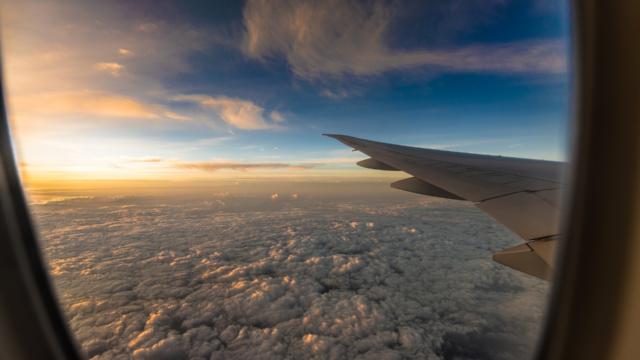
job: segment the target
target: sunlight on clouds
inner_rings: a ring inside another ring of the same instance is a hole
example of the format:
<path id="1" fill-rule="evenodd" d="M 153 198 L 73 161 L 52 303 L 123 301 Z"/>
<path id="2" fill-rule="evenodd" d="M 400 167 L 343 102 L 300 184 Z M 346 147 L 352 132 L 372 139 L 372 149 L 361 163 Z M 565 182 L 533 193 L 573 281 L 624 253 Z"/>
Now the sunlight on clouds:
<path id="1" fill-rule="evenodd" d="M 316 167 L 322 164 L 306 163 L 301 163 L 297 164 L 293 163 L 277 162 L 236 162 L 224 160 L 206 161 L 187 161 L 175 159 L 164 159 L 156 157 L 144 157 L 129 160 L 126 162 L 136 164 L 144 164 L 144 166 L 161 167 L 168 169 L 176 169 L 193 170 L 207 172 L 216 172 L 222 170 L 244 171 L 263 170 L 304 170 Z"/>
<path id="2" fill-rule="evenodd" d="M 364 3 L 332 0 L 325 2 L 299 1 L 250 1 L 239 5 L 234 17 L 218 22 L 191 22 L 188 16 L 164 17 L 160 14 L 142 16 L 141 9 L 118 2 L 41 1 L 2 2 L 2 30 L 10 117 L 22 160 L 31 170 L 68 171 L 89 176 L 109 176 L 109 170 L 133 178 L 163 171 L 171 174 L 197 168 L 217 169 L 221 164 L 205 164 L 214 154 L 231 157 L 230 163 L 258 164 L 262 161 L 278 164 L 301 164 L 305 171 L 357 169 L 353 164 L 357 159 L 345 154 L 322 154 L 325 144 L 308 136 L 312 132 L 318 137 L 324 126 L 343 127 L 336 117 L 322 116 L 321 102 L 329 98 L 342 101 L 340 111 L 362 106 L 362 111 L 352 116 L 355 124 L 368 116 L 380 99 L 382 104 L 391 100 L 378 98 L 371 104 L 365 89 L 354 89 L 353 75 L 365 78 L 390 71 L 485 72 L 544 75 L 562 73 L 565 67 L 562 40 L 533 40 L 489 45 L 481 43 L 452 47 L 394 49 L 396 42 L 390 35 L 398 15 L 394 2 L 375 1 Z M 149 156 L 165 159 L 184 159 L 184 167 L 122 164 L 121 157 Z M 288 65 L 256 67 L 255 60 L 268 61 L 283 57 Z M 306 88 L 292 74 L 299 78 L 323 81 Z M 239 153 L 218 142 L 232 137 Z M 356 104 L 347 99 L 357 95 L 363 102 Z M 304 151 L 306 146 L 314 147 L 313 153 Z M 263 166 L 260 171 L 272 171 Z"/>
<path id="3" fill-rule="evenodd" d="M 123 48 L 119 48 L 117 51 L 118 54 L 124 56 L 130 56 L 134 55 L 133 51 L 132 51 L 128 49 Z"/>
<path id="4" fill-rule="evenodd" d="M 75 114 L 112 118 L 155 119 L 160 118 L 160 114 L 155 107 L 132 98 L 115 94 L 93 91 L 78 91 L 76 92 L 65 92 L 38 94 L 15 98 L 13 103 L 19 115 L 35 114 L 46 115 Z"/>
<path id="5" fill-rule="evenodd" d="M 219 161 L 207 162 L 184 162 L 176 161 L 170 163 L 177 168 L 197 170 L 208 171 L 216 171 L 225 169 L 243 171 L 265 169 L 282 169 L 303 170 L 314 167 L 316 164 L 299 164 L 277 163 L 236 163 Z"/>
<path id="6" fill-rule="evenodd" d="M 166 117 L 173 120 L 183 121 L 187 121 L 192 120 L 192 118 L 188 116 L 183 115 L 170 111 L 166 111 L 162 114 Z"/>
<path id="7" fill-rule="evenodd" d="M 142 136 L 132 145 L 109 136 L 122 136 L 148 120 L 170 129 L 171 123 L 176 123 L 186 129 L 201 127 L 179 109 L 171 109 L 165 100 L 170 89 L 166 89 L 159 80 L 159 74 L 175 74 L 190 69 L 185 58 L 195 49 L 202 48 L 206 42 L 202 34 L 187 24 L 177 24 L 171 27 L 148 23 L 140 24 L 139 18 L 122 12 L 122 8 L 113 3 L 62 3 L 50 1 L 2 2 L 2 26 L 9 108 L 9 114 L 17 141 L 21 161 L 28 165 L 23 167 L 31 177 L 46 174 L 64 177 L 140 177 L 146 174 L 133 169 L 120 171 L 110 158 L 110 154 L 127 154 L 135 156 L 142 150 L 161 154 L 163 148 L 173 148 L 175 152 L 191 150 L 201 145 L 184 143 L 177 149 L 175 144 L 154 143 Z"/>
<path id="8" fill-rule="evenodd" d="M 107 72 L 113 76 L 119 76 L 125 67 L 121 64 L 114 62 L 101 62 L 94 65 L 94 68 L 99 71 Z"/>
<path id="9" fill-rule="evenodd" d="M 223 121 L 230 125 L 239 129 L 250 130 L 277 129 L 281 127 L 276 123 L 284 122 L 284 117 L 280 114 L 276 112 L 272 112 L 270 116 L 274 123 L 268 122 L 264 115 L 265 109 L 248 100 L 236 99 L 223 96 L 215 97 L 204 95 L 180 95 L 173 98 L 176 101 L 183 101 L 195 103 L 206 109 L 211 109 L 215 111 Z"/>
<path id="10" fill-rule="evenodd" d="M 285 121 L 285 118 L 283 114 L 277 111 L 272 111 L 269 116 L 270 116 L 271 120 L 272 120 L 277 123 L 280 123 Z"/>
<path id="11" fill-rule="evenodd" d="M 310 79 L 319 79 L 326 75 L 335 76 L 351 75 L 362 76 L 376 75 L 388 71 L 425 67 L 441 72 L 477 72 L 551 74 L 564 73 L 566 66 L 564 45 L 561 41 L 534 40 L 493 45 L 480 45 L 461 47 L 407 50 L 395 50 L 387 42 L 388 30 L 396 12 L 392 5 L 386 2 L 362 3 L 334 0 L 321 2 L 309 1 L 279 1 L 250 0 L 244 10 L 244 23 L 246 30 L 243 49 L 248 56 L 259 59 L 266 59 L 275 56 L 284 56 L 298 77 Z"/>
<path id="12" fill-rule="evenodd" d="M 41 220 L 43 250 L 50 262 L 61 303 L 80 346 L 91 359 L 321 359 L 523 359 L 534 350 L 548 292 L 548 284 L 492 262 L 489 254 L 516 241 L 513 235 L 469 204 L 445 200 L 435 201 L 393 191 L 372 183 L 262 182 L 210 184 L 186 197 L 182 188 L 169 189 L 147 181 L 132 185 L 125 191 L 68 191 L 64 196 L 43 192 L 35 209 Z M 308 195 L 296 200 L 289 196 L 294 191 Z"/>

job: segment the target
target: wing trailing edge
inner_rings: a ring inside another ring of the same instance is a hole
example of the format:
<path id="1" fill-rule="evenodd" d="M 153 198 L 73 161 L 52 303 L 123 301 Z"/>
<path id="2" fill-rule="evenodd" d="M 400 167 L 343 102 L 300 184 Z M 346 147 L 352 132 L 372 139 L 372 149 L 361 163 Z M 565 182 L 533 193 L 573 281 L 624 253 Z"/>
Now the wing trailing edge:
<path id="1" fill-rule="evenodd" d="M 372 158 L 367 158 L 369 159 L 362 160 L 357 162 L 356 164 L 361 167 L 371 169 L 377 170 L 392 171 L 399 171 L 399 170 L 395 168 L 377 160 Z"/>
<path id="2" fill-rule="evenodd" d="M 443 189 L 419 179 L 415 177 L 405 179 L 401 180 L 391 183 L 390 187 L 397 189 L 410 192 L 431 196 L 450 199 L 457 200 L 466 200 Z"/>

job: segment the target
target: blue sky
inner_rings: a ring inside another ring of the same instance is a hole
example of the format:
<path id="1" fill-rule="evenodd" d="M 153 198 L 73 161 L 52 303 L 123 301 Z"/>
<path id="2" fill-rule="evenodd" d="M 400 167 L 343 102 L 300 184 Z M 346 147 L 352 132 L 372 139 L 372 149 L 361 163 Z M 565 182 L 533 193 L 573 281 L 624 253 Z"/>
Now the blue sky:
<path id="1" fill-rule="evenodd" d="M 565 2 L 539 1 L 331 1 L 321 2 L 308 1 L 126 2 L 26 2 L 20 5 L 5 5 L 4 29 L 11 114 L 24 162 L 35 171 L 106 172 L 205 169 L 204 163 L 272 163 L 281 165 L 320 164 L 324 167 L 346 167 L 357 156 L 320 133 L 341 133 L 383 141 L 451 150 L 551 159 L 564 159 L 569 107 Z"/>

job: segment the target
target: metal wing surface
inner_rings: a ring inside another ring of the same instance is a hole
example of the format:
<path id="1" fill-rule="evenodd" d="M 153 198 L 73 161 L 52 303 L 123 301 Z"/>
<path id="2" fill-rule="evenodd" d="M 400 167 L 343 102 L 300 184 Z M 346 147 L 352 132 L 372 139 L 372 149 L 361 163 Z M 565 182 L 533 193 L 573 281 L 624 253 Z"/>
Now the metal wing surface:
<path id="1" fill-rule="evenodd" d="M 548 280 L 552 274 L 555 247 L 559 231 L 560 194 L 564 185 L 562 177 L 566 163 L 455 152 L 411 147 L 377 142 L 344 135 L 325 134 L 371 157 L 358 163 L 361 167 L 391 171 L 402 171 L 413 176 L 393 183 L 392 188 L 433 196 L 471 201 L 478 207 L 525 240 L 525 243 L 495 253 L 493 257 L 495 261 L 531 275 Z"/>

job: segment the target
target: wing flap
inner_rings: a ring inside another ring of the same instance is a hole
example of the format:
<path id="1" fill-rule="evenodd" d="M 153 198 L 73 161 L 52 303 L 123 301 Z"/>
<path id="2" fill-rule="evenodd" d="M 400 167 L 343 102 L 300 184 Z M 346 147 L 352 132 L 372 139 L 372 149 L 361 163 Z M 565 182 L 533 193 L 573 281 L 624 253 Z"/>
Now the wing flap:
<path id="1" fill-rule="evenodd" d="M 441 188 L 435 186 L 419 179 L 415 177 L 405 179 L 401 180 L 391 183 L 391 187 L 401 190 L 415 193 L 449 199 L 460 200 L 464 200 L 456 195 L 449 192 Z"/>
<path id="2" fill-rule="evenodd" d="M 377 170 L 392 171 L 399 171 L 399 170 L 373 158 L 367 158 L 369 159 L 362 160 L 356 163 L 357 165 L 365 168 Z"/>
<path id="3" fill-rule="evenodd" d="M 559 218 L 558 209 L 550 204 L 534 193 L 530 192 L 519 192 L 513 194 L 479 202 L 475 205 L 524 239 L 535 239 L 542 238 L 557 234 L 559 229 L 558 218 Z"/>
<path id="4" fill-rule="evenodd" d="M 546 262 L 527 244 L 521 244 L 498 252 L 493 255 L 493 260 L 501 264 L 533 276 L 546 280 L 550 280 L 552 273 L 552 267 Z"/>

